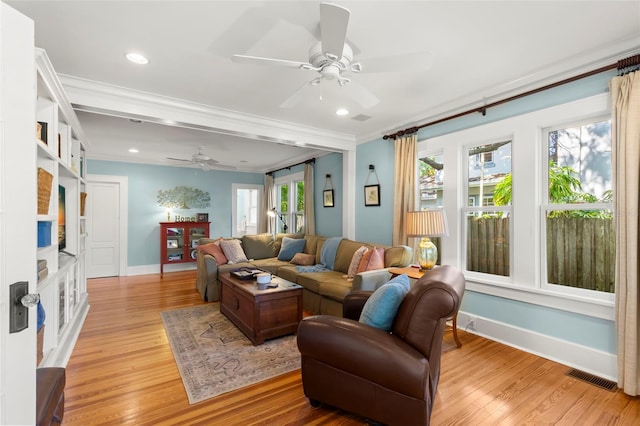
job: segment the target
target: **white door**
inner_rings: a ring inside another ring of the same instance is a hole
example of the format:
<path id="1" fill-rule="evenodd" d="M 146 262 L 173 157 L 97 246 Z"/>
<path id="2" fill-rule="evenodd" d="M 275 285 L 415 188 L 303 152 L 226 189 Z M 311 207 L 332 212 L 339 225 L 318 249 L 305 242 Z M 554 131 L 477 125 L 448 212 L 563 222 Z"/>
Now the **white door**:
<path id="1" fill-rule="evenodd" d="M 262 185 L 240 184 L 232 184 L 232 237 L 240 237 L 244 235 L 248 235 L 257 234 L 259 229 L 261 214 L 260 210 L 261 202 L 261 195 L 264 190 Z"/>
<path id="2" fill-rule="evenodd" d="M 5 425 L 35 424 L 36 366 L 36 339 L 37 315 L 35 307 L 28 310 L 28 328 L 10 334 L 10 305 L 14 303 L 10 298 L 10 285 L 17 282 L 28 282 L 28 293 L 37 293 L 36 268 L 37 227 L 36 222 L 36 148 L 33 131 L 35 120 L 35 62 L 33 22 L 4 3 L 0 3 L 0 424 Z"/>
<path id="3" fill-rule="evenodd" d="M 93 278 L 126 275 L 126 256 L 123 260 L 123 255 L 126 251 L 126 235 L 124 239 L 122 230 L 126 228 L 126 210 L 122 205 L 123 198 L 126 193 L 126 177 L 110 176 L 101 176 L 89 175 L 87 179 L 87 190 L 88 194 L 86 202 L 87 228 L 87 253 L 86 257 L 87 273 L 87 278 Z"/>

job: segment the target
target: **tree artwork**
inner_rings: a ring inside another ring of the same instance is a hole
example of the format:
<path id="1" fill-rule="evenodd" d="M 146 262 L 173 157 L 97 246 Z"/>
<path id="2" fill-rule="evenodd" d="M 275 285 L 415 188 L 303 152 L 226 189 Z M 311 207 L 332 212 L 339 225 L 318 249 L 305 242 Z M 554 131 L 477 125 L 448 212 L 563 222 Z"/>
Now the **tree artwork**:
<path id="1" fill-rule="evenodd" d="M 157 196 L 158 204 L 163 207 L 167 208 L 180 209 L 203 208 L 210 206 L 210 197 L 209 193 L 196 188 L 193 188 L 185 186 L 178 186 L 173 189 L 165 190 L 159 190 Z"/>

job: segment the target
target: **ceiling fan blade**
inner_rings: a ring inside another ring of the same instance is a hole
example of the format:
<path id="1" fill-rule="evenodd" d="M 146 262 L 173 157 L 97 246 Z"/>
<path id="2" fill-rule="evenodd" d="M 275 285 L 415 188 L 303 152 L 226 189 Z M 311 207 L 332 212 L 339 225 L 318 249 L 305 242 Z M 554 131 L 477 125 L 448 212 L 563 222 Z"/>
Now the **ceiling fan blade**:
<path id="1" fill-rule="evenodd" d="M 371 108 L 379 103 L 379 99 L 372 93 L 364 87 L 352 81 L 352 82 L 340 88 L 351 98 L 365 109 Z"/>
<path id="2" fill-rule="evenodd" d="M 237 63 L 243 63 L 263 65 L 273 65 L 282 67 L 295 68 L 300 69 L 304 65 L 312 66 L 309 63 L 303 62 L 284 60 L 269 58 L 251 56 L 243 55 L 232 55 L 231 60 Z"/>
<path id="3" fill-rule="evenodd" d="M 166 157 L 167 159 L 176 161 L 180 161 L 192 163 L 194 161 L 187 159 L 182 159 L 178 158 Z"/>
<path id="4" fill-rule="evenodd" d="M 321 39 L 322 49 L 323 53 L 329 53 L 335 55 L 338 59 L 342 58 L 343 50 L 345 42 L 350 13 L 349 9 L 329 3 L 320 3 L 320 17 Z"/>
<path id="5" fill-rule="evenodd" d="M 309 82 L 305 82 L 305 83 L 283 102 L 280 104 L 280 108 L 291 108 L 295 106 L 301 102 L 303 98 L 306 91 L 309 90 L 310 86 Z"/>
<path id="6" fill-rule="evenodd" d="M 375 58 L 363 59 L 359 60 L 362 66 L 363 72 L 370 73 L 397 72 L 407 71 L 426 70 L 431 68 L 433 62 L 433 58 L 431 52 L 426 51 L 407 54 L 401 54 Z"/>

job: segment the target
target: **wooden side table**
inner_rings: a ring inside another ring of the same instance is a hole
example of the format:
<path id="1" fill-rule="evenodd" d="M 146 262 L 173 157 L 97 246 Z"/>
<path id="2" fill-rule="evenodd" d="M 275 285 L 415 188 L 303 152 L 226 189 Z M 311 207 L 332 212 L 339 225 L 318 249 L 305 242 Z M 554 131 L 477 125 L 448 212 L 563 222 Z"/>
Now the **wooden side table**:
<path id="1" fill-rule="evenodd" d="M 409 278 L 414 279 L 419 279 L 426 273 L 418 268 L 411 267 L 407 267 L 401 268 L 395 267 L 388 270 L 391 275 L 391 279 L 399 275 L 406 274 Z M 453 337 L 456 344 L 459 349 L 462 345 L 458 337 L 457 328 L 457 312 L 452 318 L 452 323 Z"/>

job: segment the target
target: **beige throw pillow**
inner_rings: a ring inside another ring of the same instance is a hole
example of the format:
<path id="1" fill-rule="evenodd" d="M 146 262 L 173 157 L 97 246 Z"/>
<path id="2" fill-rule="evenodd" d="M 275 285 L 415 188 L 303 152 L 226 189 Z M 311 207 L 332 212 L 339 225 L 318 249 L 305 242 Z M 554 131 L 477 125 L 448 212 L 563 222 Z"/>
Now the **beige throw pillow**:
<path id="1" fill-rule="evenodd" d="M 221 240 L 220 245 L 224 254 L 228 260 L 228 264 L 233 264 L 237 263 L 248 262 L 248 260 L 242 248 L 239 240 L 233 239 L 228 240 Z"/>
<path id="2" fill-rule="evenodd" d="M 368 250 L 367 246 L 362 246 L 355 251 L 348 269 L 347 276 L 348 280 L 353 280 L 358 271 L 359 266 L 362 259 L 365 254 Z"/>

